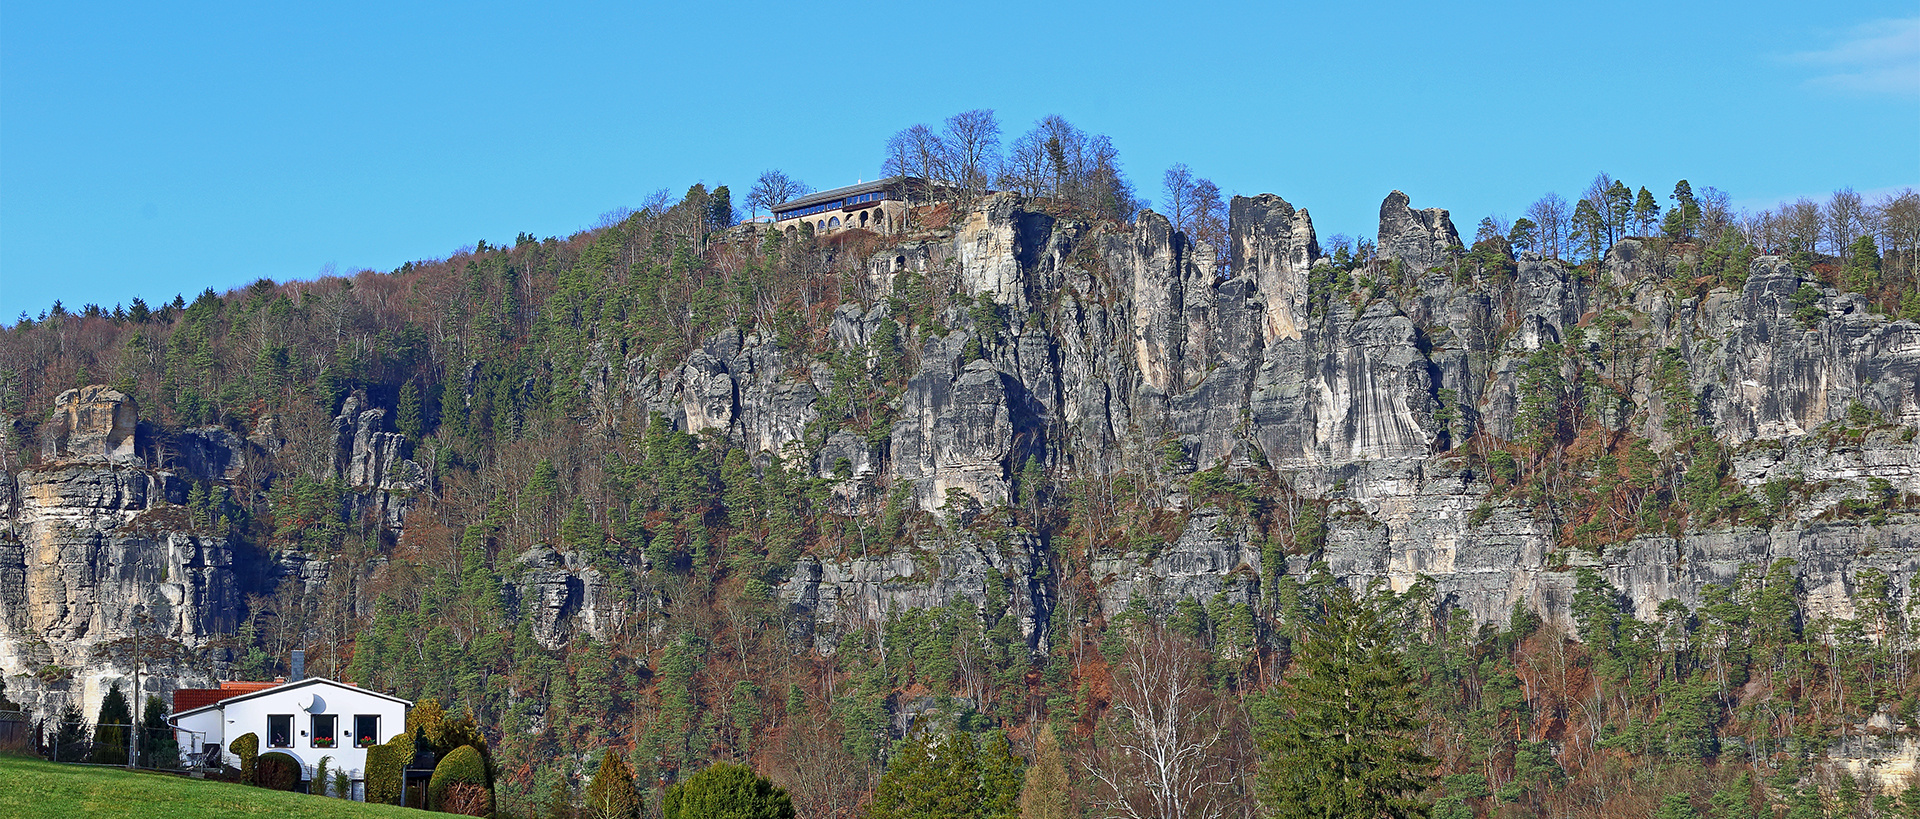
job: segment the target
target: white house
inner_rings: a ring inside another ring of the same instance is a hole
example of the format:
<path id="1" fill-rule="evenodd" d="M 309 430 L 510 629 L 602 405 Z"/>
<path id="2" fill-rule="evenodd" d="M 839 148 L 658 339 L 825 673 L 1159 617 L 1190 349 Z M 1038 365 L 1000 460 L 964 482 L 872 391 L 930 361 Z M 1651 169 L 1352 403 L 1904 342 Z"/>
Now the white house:
<path id="1" fill-rule="evenodd" d="M 246 733 L 258 735 L 260 752 L 281 751 L 301 760 L 304 778 L 310 778 L 321 757 L 331 757 L 328 770 L 343 770 L 356 782 L 356 794 L 361 792 L 367 748 L 404 731 L 409 701 L 328 679 L 314 677 L 262 687 L 252 684 L 205 691 L 177 691 L 174 724 L 179 730 L 183 748 L 198 751 L 202 744 L 219 744 L 222 761 L 238 767 L 239 761 L 226 747 Z M 190 708 L 187 698 L 207 699 L 231 691 L 243 692 Z"/>

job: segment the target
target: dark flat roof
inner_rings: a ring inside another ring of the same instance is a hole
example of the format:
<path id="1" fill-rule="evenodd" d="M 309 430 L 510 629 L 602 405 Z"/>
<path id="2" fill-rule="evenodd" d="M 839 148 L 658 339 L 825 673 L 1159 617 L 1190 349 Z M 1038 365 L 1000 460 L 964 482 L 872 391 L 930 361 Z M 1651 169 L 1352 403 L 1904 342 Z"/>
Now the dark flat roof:
<path id="1" fill-rule="evenodd" d="M 894 176 L 883 179 L 817 192 L 777 205 L 773 208 L 775 213 L 800 209 L 822 203 L 829 202 L 860 194 L 889 189 L 908 179 L 903 176 Z"/>

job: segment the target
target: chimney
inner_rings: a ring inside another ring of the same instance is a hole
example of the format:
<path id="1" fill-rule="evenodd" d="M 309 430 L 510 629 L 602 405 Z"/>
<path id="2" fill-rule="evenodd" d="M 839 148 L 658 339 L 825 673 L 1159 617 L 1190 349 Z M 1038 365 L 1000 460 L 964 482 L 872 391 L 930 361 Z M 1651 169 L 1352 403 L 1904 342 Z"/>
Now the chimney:
<path id="1" fill-rule="evenodd" d="M 291 651 L 290 672 L 290 682 L 296 682 L 304 678 L 304 650 L 295 649 Z"/>

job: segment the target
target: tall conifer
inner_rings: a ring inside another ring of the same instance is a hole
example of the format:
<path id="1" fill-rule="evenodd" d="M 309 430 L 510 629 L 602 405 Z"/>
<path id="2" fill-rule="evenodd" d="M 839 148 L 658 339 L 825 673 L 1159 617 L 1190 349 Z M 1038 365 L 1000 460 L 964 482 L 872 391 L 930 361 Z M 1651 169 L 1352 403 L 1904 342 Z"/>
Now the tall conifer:
<path id="1" fill-rule="evenodd" d="M 1419 749 L 1415 737 L 1419 729 L 1414 679 L 1405 666 L 1377 598 L 1357 599 L 1349 589 L 1336 586 L 1326 600 L 1323 620 L 1309 627 L 1295 660 L 1304 673 L 1289 678 L 1277 696 L 1286 719 L 1276 720 L 1260 741 L 1264 758 L 1259 774 L 1258 793 L 1272 816 L 1282 819 L 1316 817 L 1426 817 L 1432 806 L 1419 795 L 1433 784 L 1433 761 Z"/>

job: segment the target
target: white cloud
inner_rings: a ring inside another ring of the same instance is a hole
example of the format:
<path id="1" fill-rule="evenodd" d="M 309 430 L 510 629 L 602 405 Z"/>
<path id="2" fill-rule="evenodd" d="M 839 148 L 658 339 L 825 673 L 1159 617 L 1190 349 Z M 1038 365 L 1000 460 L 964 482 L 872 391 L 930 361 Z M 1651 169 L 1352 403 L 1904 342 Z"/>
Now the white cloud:
<path id="1" fill-rule="evenodd" d="M 1791 54 L 1790 60 L 1824 72 L 1805 81 L 1809 87 L 1866 95 L 1920 96 L 1920 17 L 1876 21 L 1855 27 L 1839 42 L 1826 49 Z"/>

